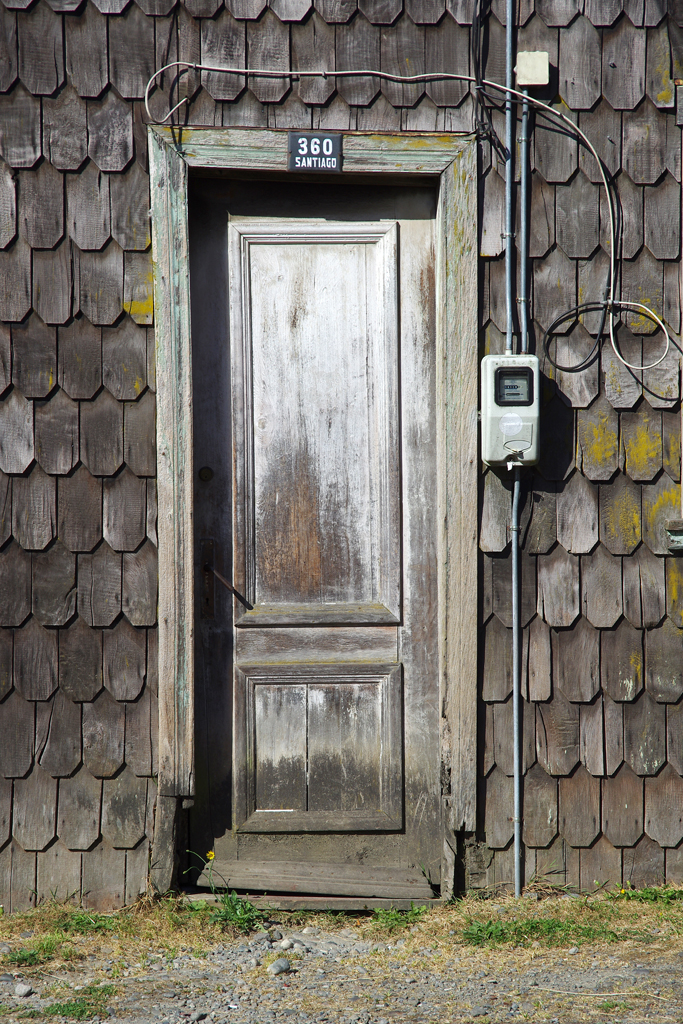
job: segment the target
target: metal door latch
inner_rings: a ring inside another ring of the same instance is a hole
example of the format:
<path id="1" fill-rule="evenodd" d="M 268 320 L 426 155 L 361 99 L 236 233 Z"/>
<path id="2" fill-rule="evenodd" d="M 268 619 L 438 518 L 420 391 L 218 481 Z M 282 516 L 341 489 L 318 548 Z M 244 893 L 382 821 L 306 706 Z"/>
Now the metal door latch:
<path id="1" fill-rule="evenodd" d="M 212 573 L 237 599 L 247 610 L 253 610 L 253 605 L 247 601 L 247 599 L 240 594 L 235 587 L 224 578 L 209 562 L 205 562 L 203 566 L 203 571 L 206 573 Z"/>
<path id="2" fill-rule="evenodd" d="M 253 610 L 253 606 L 237 590 L 213 565 L 214 557 L 214 540 L 202 540 L 201 545 L 201 564 L 203 580 L 202 584 L 201 613 L 202 618 L 214 619 L 214 596 L 213 577 L 215 576 L 236 598 L 247 610 Z"/>

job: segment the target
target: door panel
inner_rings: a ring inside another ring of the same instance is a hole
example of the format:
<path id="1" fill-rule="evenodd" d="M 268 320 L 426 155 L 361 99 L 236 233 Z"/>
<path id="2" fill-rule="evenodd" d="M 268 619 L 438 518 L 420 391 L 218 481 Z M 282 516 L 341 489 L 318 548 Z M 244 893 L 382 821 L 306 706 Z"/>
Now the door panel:
<path id="1" fill-rule="evenodd" d="M 231 222 L 229 229 L 229 268 L 235 433 L 235 582 L 254 609 L 235 608 L 238 626 L 328 623 L 397 623 L 400 615 L 400 510 L 397 391 L 398 335 L 397 224 L 303 225 L 273 221 L 245 226 Z"/>
<path id="2" fill-rule="evenodd" d="M 401 671 L 399 666 L 353 665 L 239 668 L 236 672 L 236 827 L 243 832 L 338 832 L 397 830 L 402 827 L 402 802 Z"/>
<path id="3" fill-rule="evenodd" d="M 215 851 L 214 869 L 232 885 L 269 890 L 354 895 L 428 895 L 439 880 L 441 854 L 439 721 L 434 308 L 434 233 L 436 198 L 433 188 L 344 183 L 213 181 L 195 181 L 190 211 L 195 385 L 195 465 L 215 468 L 211 483 L 197 483 L 195 506 L 198 575 L 197 626 L 197 799 L 190 816 L 190 848 Z M 200 554 L 213 539 L 216 565 L 254 607 L 248 610 L 215 583 L 213 618 L 202 618 Z M 232 378 L 226 391 L 225 354 Z"/>

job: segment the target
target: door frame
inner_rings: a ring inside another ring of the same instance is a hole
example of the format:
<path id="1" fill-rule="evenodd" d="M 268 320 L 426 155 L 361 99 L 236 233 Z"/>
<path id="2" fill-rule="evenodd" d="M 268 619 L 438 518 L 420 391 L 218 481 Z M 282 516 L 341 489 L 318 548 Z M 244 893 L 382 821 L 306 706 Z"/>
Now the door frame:
<path id="1" fill-rule="evenodd" d="M 436 225 L 436 336 L 439 553 L 439 658 L 442 764 L 450 769 L 450 792 L 443 797 L 443 827 L 451 832 L 476 830 L 478 498 L 478 280 L 476 139 L 452 134 L 389 134 L 344 132 L 343 176 L 349 173 L 432 179 L 439 185 Z M 189 168 L 222 169 L 283 173 L 287 170 L 288 136 L 287 130 L 236 128 L 192 128 L 148 126 L 151 199 L 157 381 L 157 414 L 156 418 L 159 564 L 159 795 L 190 799 L 194 794 L 194 588 L 192 393 L 188 209 Z"/>

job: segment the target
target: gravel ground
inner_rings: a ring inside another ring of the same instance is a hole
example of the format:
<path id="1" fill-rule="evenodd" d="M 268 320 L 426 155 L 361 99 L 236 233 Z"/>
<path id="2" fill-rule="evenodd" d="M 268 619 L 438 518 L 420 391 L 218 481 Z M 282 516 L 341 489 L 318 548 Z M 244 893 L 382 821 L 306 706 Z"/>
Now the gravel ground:
<path id="1" fill-rule="evenodd" d="M 679 948 L 621 946 L 604 949 L 503 949 L 466 949 L 456 943 L 425 946 L 417 927 L 398 940 L 368 941 L 351 927 L 330 933 L 313 926 L 292 932 L 275 923 L 266 931 L 212 945 L 202 957 L 182 950 L 172 959 L 150 947 L 144 961 L 107 960 L 107 949 L 66 970 L 52 969 L 0 974 L 0 1021 L 73 1020 L 75 1015 L 61 1016 L 55 1003 L 78 999 L 79 993 L 103 991 L 98 1019 L 138 1024 L 203 1020 L 241 1024 L 332 1022 L 336 1024 L 388 1024 L 393 1021 L 458 1022 L 477 1018 L 484 1021 L 610 1022 L 683 1021 L 683 957 Z M 22 985 L 33 990 L 21 996 Z"/>

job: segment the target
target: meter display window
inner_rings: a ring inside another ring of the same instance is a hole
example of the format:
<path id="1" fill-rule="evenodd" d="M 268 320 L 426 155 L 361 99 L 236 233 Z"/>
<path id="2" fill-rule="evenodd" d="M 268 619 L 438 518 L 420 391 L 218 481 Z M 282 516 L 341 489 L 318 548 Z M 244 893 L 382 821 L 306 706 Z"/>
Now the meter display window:
<path id="1" fill-rule="evenodd" d="M 495 398 L 497 406 L 528 406 L 532 404 L 534 399 L 533 390 L 533 374 L 531 368 L 498 368 L 495 372 Z"/>

